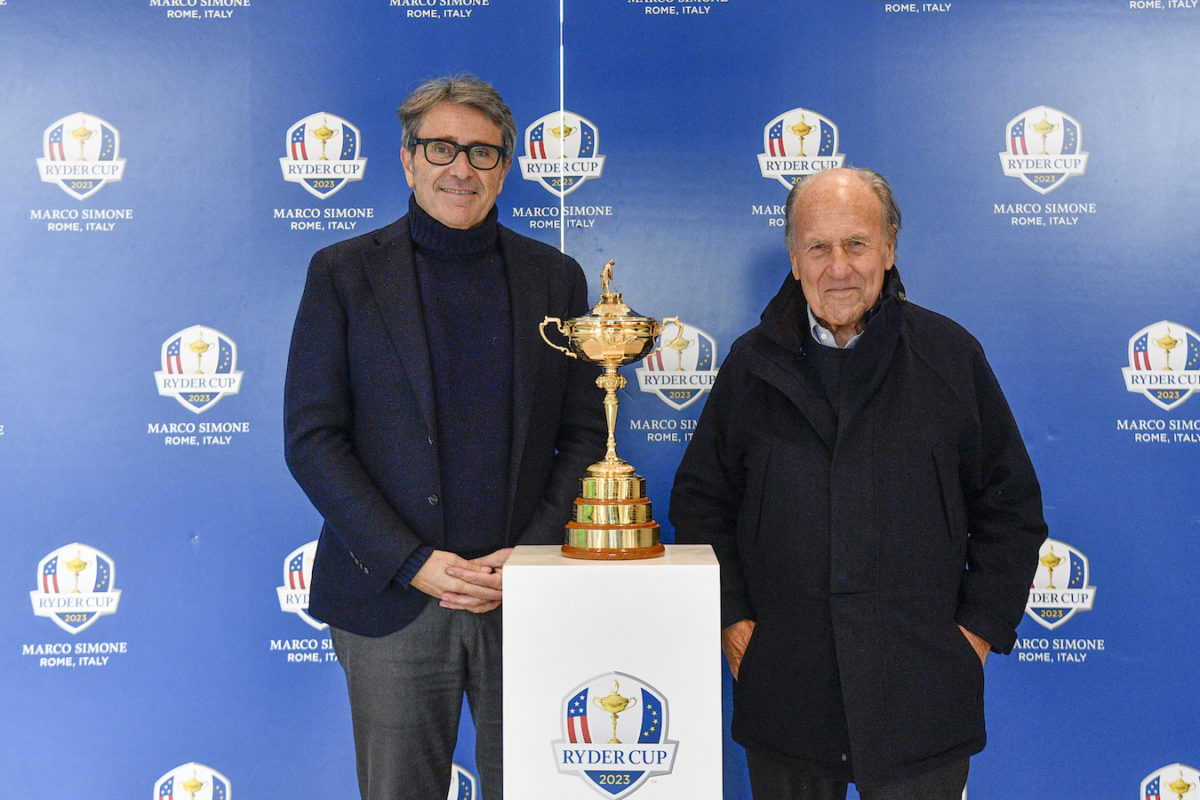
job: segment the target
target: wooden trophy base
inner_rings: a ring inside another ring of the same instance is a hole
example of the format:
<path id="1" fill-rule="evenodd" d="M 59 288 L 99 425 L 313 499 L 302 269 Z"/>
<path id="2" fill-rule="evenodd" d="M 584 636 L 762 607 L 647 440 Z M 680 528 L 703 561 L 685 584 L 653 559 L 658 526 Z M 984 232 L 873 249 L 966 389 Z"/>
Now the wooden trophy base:
<path id="1" fill-rule="evenodd" d="M 562 546 L 562 553 L 569 558 L 596 560 L 633 560 L 660 557 L 666 552 L 661 542 L 659 525 L 653 522 L 635 525 L 603 527 L 585 525 L 572 521 L 566 525 L 566 541 Z"/>

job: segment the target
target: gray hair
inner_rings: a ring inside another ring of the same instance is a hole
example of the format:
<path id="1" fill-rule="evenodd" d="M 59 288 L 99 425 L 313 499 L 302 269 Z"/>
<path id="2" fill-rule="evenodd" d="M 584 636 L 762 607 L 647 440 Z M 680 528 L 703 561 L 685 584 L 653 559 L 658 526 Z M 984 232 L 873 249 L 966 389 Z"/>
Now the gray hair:
<path id="1" fill-rule="evenodd" d="M 517 131 L 512 112 L 492 85 L 470 74 L 459 75 L 427 81 L 412 92 L 397 109 L 403 132 L 403 147 L 411 149 L 425 115 L 439 103 L 448 102 L 467 106 L 481 112 L 501 130 L 503 146 L 508 150 L 510 160 L 515 147 Z"/>
<path id="2" fill-rule="evenodd" d="M 875 193 L 881 204 L 883 230 L 895 241 L 897 233 L 901 227 L 901 214 L 890 186 L 882 175 L 872 170 L 864 168 L 848 167 L 847 170 L 857 176 Z M 790 253 L 796 245 L 793 212 L 797 198 L 815 175 L 822 174 L 818 172 L 804 176 L 796 181 L 790 191 L 785 204 L 785 239 Z"/>

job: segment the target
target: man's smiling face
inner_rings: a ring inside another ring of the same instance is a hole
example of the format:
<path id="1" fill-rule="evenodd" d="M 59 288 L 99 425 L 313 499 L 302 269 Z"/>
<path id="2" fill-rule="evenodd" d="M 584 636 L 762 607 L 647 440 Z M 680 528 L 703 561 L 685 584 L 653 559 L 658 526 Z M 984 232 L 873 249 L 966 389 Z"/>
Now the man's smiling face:
<path id="1" fill-rule="evenodd" d="M 835 335 L 839 346 L 843 346 L 861 327 L 861 321 L 880 296 L 885 274 L 894 264 L 896 231 L 885 228 L 881 201 L 864 179 L 850 170 L 830 170 L 814 175 L 795 198 L 793 213 L 794 240 L 790 244 L 793 276 L 801 283 L 806 300 L 819 322 Z"/>
<path id="2" fill-rule="evenodd" d="M 459 153 L 450 164 L 442 166 L 432 165 L 425 159 L 423 147 L 418 146 L 414 149 L 405 148 L 400 152 L 407 182 L 413 190 L 418 205 L 428 214 L 446 226 L 458 229 L 469 229 L 480 223 L 488 214 L 500 192 L 511 162 L 505 158 L 492 170 L 479 170 L 469 164 L 467 153 Z M 503 147 L 501 129 L 481 112 L 469 106 L 443 101 L 430 109 L 423 118 L 416 139 L 444 139 L 462 145 L 480 143 Z"/>

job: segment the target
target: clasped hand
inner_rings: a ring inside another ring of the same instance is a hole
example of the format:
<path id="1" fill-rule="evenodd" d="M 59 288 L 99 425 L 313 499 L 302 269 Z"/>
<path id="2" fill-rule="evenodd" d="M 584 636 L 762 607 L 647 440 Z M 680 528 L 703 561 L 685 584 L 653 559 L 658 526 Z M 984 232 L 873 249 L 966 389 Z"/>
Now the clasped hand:
<path id="1" fill-rule="evenodd" d="M 439 600 L 440 607 L 482 613 L 493 610 L 500 605 L 502 598 L 502 567 L 512 553 L 512 548 L 505 548 L 479 558 L 468 560 L 448 551 L 435 550 L 411 581 L 411 586 Z"/>

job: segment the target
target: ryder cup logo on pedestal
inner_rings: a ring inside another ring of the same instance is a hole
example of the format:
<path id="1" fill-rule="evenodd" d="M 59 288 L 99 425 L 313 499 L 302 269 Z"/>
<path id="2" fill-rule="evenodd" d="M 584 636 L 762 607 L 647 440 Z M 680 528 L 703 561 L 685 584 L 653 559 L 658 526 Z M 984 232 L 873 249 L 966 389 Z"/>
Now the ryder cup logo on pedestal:
<path id="1" fill-rule="evenodd" d="M 597 676 L 574 690 L 563 701 L 561 716 L 564 738 L 553 743 L 558 772 L 577 774 L 603 796 L 616 800 L 632 794 L 652 776 L 671 773 L 678 743 L 667 739 L 668 712 L 666 699 L 651 686 L 630 675 L 618 671 Z"/>
<path id="2" fill-rule="evenodd" d="M 601 177 L 605 159 L 599 152 L 598 130 L 595 125 L 585 118 L 570 111 L 562 110 L 545 115 L 526 128 L 524 138 L 526 154 L 518 158 L 523 179 L 540 182 L 549 192 L 561 197 L 572 192 L 588 180 Z"/>
<path id="3" fill-rule="evenodd" d="M 476 777 L 468 770 L 457 763 L 453 763 L 450 787 L 447 796 L 447 800 L 478 800 L 478 785 Z"/>
<path id="4" fill-rule="evenodd" d="M 790 190 L 796 181 L 805 176 L 827 169 L 841 167 L 846 157 L 838 152 L 838 128 L 832 121 L 817 112 L 803 108 L 795 108 L 776 117 L 763 128 L 763 153 L 757 154 L 762 177 L 777 180 Z"/>
<path id="5" fill-rule="evenodd" d="M 1197 790 L 1200 786 L 1200 773 L 1194 768 L 1180 763 L 1176 763 L 1161 768 L 1147 776 L 1141 783 L 1141 791 L 1139 797 L 1143 800 L 1163 800 L 1163 798 L 1182 798 L 1186 793 Z"/>
<path id="6" fill-rule="evenodd" d="M 119 157 L 119 134 L 116 128 L 96 116 L 80 112 L 60 119 L 45 130 L 43 137 L 43 158 L 36 159 L 42 182 L 56 183 L 67 193 L 80 200 L 92 195 L 109 182 L 122 180 L 125 160 Z"/>
<path id="7" fill-rule="evenodd" d="M 309 588 L 311 581 L 311 573 L 318 542 L 314 540 L 294 550 L 285 559 L 283 565 L 283 585 L 277 587 L 278 600 L 282 611 L 295 614 L 306 623 L 317 630 L 324 630 L 329 626 L 312 618 L 307 612 L 309 601 Z"/>
<path id="8" fill-rule="evenodd" d="M 231 800 L 231 783 L 224 775 L 203 764 L 192 762 L 177 767 L 160 777 L 155 783 L 154 800 L 220 800 Z"/>
<path id="9" fill-rule="evenodd" d="M 1062 112 L 1046 106 L 1038 106 L 1029 109 L 1010 120 L 1006 127 L 1007 149 L 999 154 L 1005 176 L 1018 178 L 1035 191 L 1045 194 L 1059 187 L 1070 177 L 1084 174 L 1088 157 L 1087 153 L 1082 151 L 1081 130 L 1079 123 Z"/>
<path id="10" fill-rule="evenodd" d="M 664 344 L 648 356 L 635 371 L 641 391 L 655 394 L 666 404 L 680 411 L 695 402 L 713 386 L 717 372 L 716 365 L 717 349 L 715 340 L 699 328 L 680 322 L 667 322 L 658 340 Z"/>
<path id="11" fill-rule="evenodd" d="M 39 562 L 37 572 L 38 588 L 30 593 L 35 615 L 49 618 L 68 633 L 76 634 L 92 625 L 100 616 L 117 613 L 121 591 L 112 588 L 115 578 L 115 566 L 113 560 L 99 550 L 81 543 L 71 543 L 50 553 Z"/>
<path id="12" fill-rule="evenodd" d="M 1165 410 L 1171 410 L 1182 403 L 1194 392 L 1200 389 L 1200 337 L 1193 331 L 1177 323 L 1164 320 L 1153 324 L 1139 331 L 1130 339 L 1128 349 L 1129 366 L 1122 368 L 1127 391 L 1144 394 L 1151 402 Z"/>
<path id="13" fill-rule="evenodd" d="M 224 396 L 239 393 L 243 373 L 236 370 L 237 352 L 235 343 L 223 334 L 213 329 L 198 325 L 181 330 L 163 342 L 161 354 L 162 370 L 155 373 L 159 395 L 176 397 L 179 403 L 193 413 L 200 414 L 213 406 Z"/>
<path id="14" fill-rule="evenodd" d="M 1066 622 L 1078 611 L 1092 610 L 1096 590 L 1094 586 L 1089 586 L 1090 570 L 1087 558 L 1077 549 L 1061 541 L 1046 538 L 1040 549 L 1038 566 L 1030 590 L 1026 609 L 1026 613 L 1045 628 L 1054 629 Z"/>
<path id="15" fill-rule="evenodd" d="M 349 181 L 361 180 L 365 171 L 366 159 L 360 157 L 360 135 L 357 128 L 342 118 L 326 112 L 318 112 L 300 120 L 288 130 L 285 140 L 286 155 L 279 160 L 285 181 L 297 183 L 319 199 L 324 199 L 337 192 Z"/>

